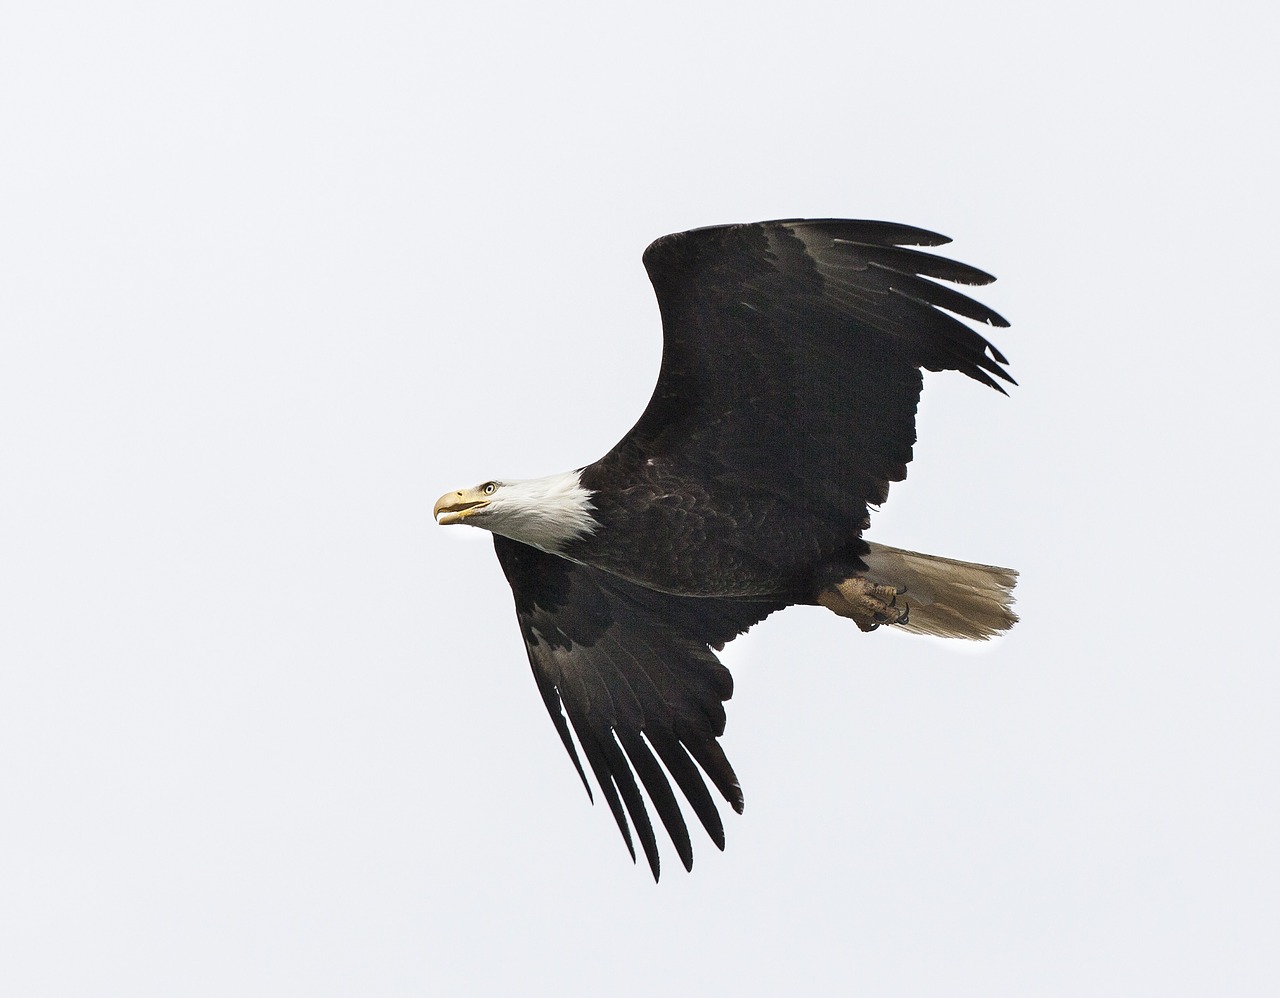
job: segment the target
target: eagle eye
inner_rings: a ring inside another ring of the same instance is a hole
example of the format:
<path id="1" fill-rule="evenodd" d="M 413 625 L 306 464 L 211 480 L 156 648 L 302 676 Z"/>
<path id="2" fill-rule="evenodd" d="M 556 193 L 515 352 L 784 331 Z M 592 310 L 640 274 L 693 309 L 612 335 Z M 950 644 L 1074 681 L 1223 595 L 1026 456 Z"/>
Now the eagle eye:
<path id="1" fill-rule="evenodd" d="M 491 495 L 496 491 L 497 485 L 495 482 L 488 482 L 483 485 L 481 491 L 486 495 Z"/>

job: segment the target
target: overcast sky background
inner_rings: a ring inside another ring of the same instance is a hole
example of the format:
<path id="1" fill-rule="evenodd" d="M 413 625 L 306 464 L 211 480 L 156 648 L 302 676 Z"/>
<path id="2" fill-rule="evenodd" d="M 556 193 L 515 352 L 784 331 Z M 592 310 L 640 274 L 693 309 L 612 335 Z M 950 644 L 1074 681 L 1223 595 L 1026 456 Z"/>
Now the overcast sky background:
<path id="1" fill-rule="evenodd" d="M 1275 572 L 1277 156 L 1275 23 L 1260 4 L 1074 4 L 809 4 L 47 3 L 10 6 L 0 41 L 0 990 L 12 996 L 535 994 L 1274 995 L 1279 974 L 1280 806 Z M 650 395 L 660 353 L 658 316 L 639 256 L 653 237 L 692 226 L 793 216 L 887 218 L 952 234 L 948 253 L 1000 276 L 980 297 L 1014 322 L 993 336 L 1022 385 L 1007 399 L 957 375 L 928 376 L 914 465 L 873 525 L 873 540 L 1021 569 L 1020 624 L 1006 640 L 974 650 L 855 626 L 814 608 L 770 618 L 725 653 L 738 681 L 724 743 L 746 789 L 745 815 L 727 812 L 727 852 L 697 837 L 691 876 L 667 846 L 661 885 L 630 863 L 605 806 L 590 806 L 541 706 L 488 535 L 431 523 L 437 495 L 487 478 L 539 476 L 594 461 L 631 425 Z"/>

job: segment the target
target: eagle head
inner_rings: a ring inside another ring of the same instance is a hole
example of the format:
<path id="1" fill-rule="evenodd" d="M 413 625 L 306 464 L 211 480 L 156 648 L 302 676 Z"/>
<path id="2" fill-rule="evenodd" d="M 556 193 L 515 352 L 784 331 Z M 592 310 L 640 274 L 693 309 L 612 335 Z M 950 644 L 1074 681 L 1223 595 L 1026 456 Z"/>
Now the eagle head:
<path id="1" fill-rule="evenodd" d="M 441 525 L 461 523 L 483 528 L 552 553 L 560 553 L 568 542 L 594 532 L 598 525 L 592 514 L 591 490 L 582 487 L 580 471 L 538 479 L 519 481 L 489 481 L 475 487 L 448 492 L 436 502 L 433 511 L 434 518 Z"/>

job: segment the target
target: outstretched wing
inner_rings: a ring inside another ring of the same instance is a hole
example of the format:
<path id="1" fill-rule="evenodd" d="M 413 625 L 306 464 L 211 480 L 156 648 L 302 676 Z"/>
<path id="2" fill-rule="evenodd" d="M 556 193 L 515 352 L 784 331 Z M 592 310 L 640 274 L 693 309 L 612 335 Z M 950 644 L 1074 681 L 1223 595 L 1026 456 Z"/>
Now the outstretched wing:
<path id="1" fill-rule="evenodd" d="M 678 491 L 666 482 L 689 480 L 709 494 L 705 507 L 726 513 L 719 533 L 774 565 L 812 564 L 856 542 L 867 521 L 868 505 L 884 502 L 891 482 L 904 479 L 915 439 L 915 416 L 924 370 L 955 370 L 1003 392 L 997 379 L 1011 382 L 1003 355 L 959 316 L 994 326 L 1009 325 L 999 314 L 934 279 L 969 285 L 987 284 L 994 278 L 976 268 L 906 247 L 948 243 L 946 236 L 907 226 L 874 221 L 787 220 L 701 229 L 662 237 L 643 256 L 662 311 L 664 347 L 658 384 L 644 413 L 622 441 L 583 476 L 628 480 L 653 478 L 655 492 Z"/>
<path id="2" fill-rule="evenodd" d="M 698 766 L 736 811 L 744 804 L 738 780 L 716 739 L 726 726 L 723 702 L 732 695 L 732 676 L 712 652 L 783 604 L 759 600 L 697 599 L 654 592 L 495 534 L 495 550 L 510 585 L 533 673 L 551 718 L 590 795 L 591 789 L 570 735 L 570 723 L 634 860 L 635 854 L 627 819 L 628 813 L 656 880 L 659 875 L 659 858 L 653 828 L 633 774 L 638 775 L 687 870 L 692 866 L 692 846 L 679 804 L 658 760 L 664 765 L 717 847 L 724 849 L 724 825 Z"/>

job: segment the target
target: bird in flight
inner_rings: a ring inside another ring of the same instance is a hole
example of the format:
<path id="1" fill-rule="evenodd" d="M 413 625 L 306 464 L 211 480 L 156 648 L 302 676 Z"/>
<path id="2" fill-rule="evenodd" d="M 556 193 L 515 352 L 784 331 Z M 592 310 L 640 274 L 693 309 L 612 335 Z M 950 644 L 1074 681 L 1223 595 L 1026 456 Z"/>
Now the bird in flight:
<path id="1" fill-rule="evenodd" d="M 592 791 L 573 739 L 574 735 L 633 857 L 635 831 L 656 881 L 661 871 L 656 836 L 639 787 L 644 789 L 686 869 L 692 869 L 692 845 L 673 782 L 714 843 L 724 849 L 724 825 L 706 781 L 739 813 L 744 806 L 740 784 L 719 743 L 733 680 L 714 652 L 774 611 L 796 604 L 822 605 L 869 632 L 881 626 L 944 637 L 986 639 L 1011 627 L 1016 571 L 911 552 L 864 540 L 871 508 L 882 504 L 911 461 L 923 371 L 953 370 L 1004 393 L 1007 359 L 965 320 L 1006 327 L 1003 317 L 944 283 L 984 285 L 995 279 L 979 269 L 909 247 L 944 245 L 948 237 L 899 223 L 830 219 L 773 221 L 696 229 L 659 238 L 643 256 L 663 317 L 663 352 L 657 386 L 638 422 L 603 458 L 576 470 L 531 480 L 496 480 L 446 493 L 433 507 L 438 524 L 464 524 L 489 530 L 508 582 L 537 688 L 589 795 Z"/>

